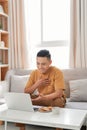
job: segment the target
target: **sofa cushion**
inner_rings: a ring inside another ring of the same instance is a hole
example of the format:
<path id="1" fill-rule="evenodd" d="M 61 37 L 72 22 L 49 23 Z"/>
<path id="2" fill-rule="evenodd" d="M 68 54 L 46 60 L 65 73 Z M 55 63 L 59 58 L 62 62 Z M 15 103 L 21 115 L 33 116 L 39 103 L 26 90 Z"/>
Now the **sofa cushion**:
<path id="1" fill-rule="evenodd" d="M 11 77 L 11 86 L 10 91 L 13 92 L 17 92 L 21 93 L 22 92 L 23 94 L 25 86 L 29 78 L 29 75 L 20 76 L 18 75 L 14 75 L 12 76 Z"/>
<path id="2" fill-rule="evenodd" d="M 66 108 L 74 109 L 87 110 L 87 102 L 70 102 L 69 99 L 70 101 L 69 97 L 66 101 L 65 109 Z"/>
<path id="3" fill-rule="evenodd" d="M 0 98 L 4 98 L 4 93 L 9 91 L 8 82 L 6 81 L 0 81 Z"/>
<path id="4" fill-rule="evenodd" d="M 73 80 L 69 81 L 70 87 L 70 101 L 87 101 L 87 79 L 80 79 L 78 80 Z"/>

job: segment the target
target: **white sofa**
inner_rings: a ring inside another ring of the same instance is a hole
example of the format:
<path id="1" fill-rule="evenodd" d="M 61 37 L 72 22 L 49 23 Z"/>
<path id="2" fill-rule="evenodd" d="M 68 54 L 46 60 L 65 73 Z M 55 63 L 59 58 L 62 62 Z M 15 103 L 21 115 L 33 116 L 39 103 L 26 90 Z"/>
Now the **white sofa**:
<path id="1" fill-rule="evenodd" d="M 64 107 L 68 108 L 85 109 L 87 110 L 87 93 L 86 95 L 87 91 L 87 69 L 64 69 L 63 71 L 62 69 L 64 76 L 66 89 L 65 93 L 66 92 L 67 99 L 66 106 Z M 19 69 L 12 69 L 14 70 L 9 70 L 6 75 L 5 79 L 6 80 L 0 83 L 0 104 L 4 103 L 4 93 L 8 91 L 13 92 L 24 92 L 24 88 L 27 81 L 29 77 L 29 75 L 31 72 L 31 70 L 25 69 L 27 70 Z"/>

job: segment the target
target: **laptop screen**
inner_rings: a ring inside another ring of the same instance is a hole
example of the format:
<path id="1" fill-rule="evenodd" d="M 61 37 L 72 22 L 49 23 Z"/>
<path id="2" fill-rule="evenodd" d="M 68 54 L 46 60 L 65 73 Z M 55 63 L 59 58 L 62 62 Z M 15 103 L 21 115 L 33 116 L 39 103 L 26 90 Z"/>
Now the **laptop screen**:
<path id="1" fill-rule="evenodd" d="M 20 93 L 9 92 L 5 93 L 5 99 L 8 109 L 18 110 L 22 111 L 26 111 L 33 112 L 35 108 L 33 110 L 33 107 L 30 95 L 29 94 L 21 93 Z"/>

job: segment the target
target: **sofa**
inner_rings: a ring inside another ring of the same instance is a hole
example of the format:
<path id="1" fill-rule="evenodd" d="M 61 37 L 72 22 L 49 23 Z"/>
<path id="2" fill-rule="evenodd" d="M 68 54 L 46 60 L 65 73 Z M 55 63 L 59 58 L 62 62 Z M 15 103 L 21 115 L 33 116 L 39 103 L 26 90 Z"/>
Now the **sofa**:
<path id="1" fill-rule="evenodd" d="M 87 91 L 87 69 L 63 69 L 62 71 L 64 75 L 65 86 L 66 88 L 65 93 L 67 98 L 66 102 L 66 106 L 65 106 L 66 108 L 79 109 L 83 109 L 87 110 L 87 93 L 86 95 Z M 27 81 L 32 70 L 26 69 L 13 69 L 8 71 L 5 77 L 5 80 L 0 82 L 0 104 L 3 104 L 5 102 L 4 97 L 4 93 L 9 91 L 12 92 L 20 92 L 18 93 L 22 92 L 22 93 L 24 92 L 24 88 Z"/>

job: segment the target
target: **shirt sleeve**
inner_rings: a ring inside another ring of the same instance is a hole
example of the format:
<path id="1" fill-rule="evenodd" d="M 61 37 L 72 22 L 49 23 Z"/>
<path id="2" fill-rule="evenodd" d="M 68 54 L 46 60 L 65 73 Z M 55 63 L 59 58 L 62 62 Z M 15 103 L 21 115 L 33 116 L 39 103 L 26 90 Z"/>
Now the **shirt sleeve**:
<path id="1" fill-rule="evenodd" d="M 33 85 L 35 81 L 34 82 L 35 76 L 35 72 L 33 71 L 30 75 L 30 76 L 26 84 L 25 88 L 29 88 Z"/>

